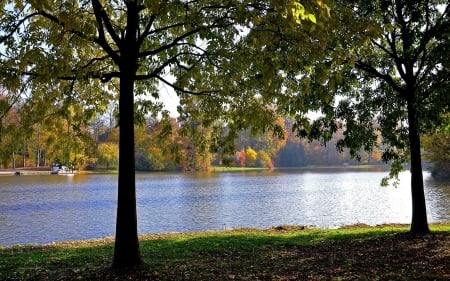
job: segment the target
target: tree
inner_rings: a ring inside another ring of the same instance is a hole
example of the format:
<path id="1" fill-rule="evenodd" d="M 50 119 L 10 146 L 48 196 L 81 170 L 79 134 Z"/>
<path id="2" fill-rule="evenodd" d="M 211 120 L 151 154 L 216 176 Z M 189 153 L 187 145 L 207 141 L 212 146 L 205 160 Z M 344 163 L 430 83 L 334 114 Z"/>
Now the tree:
<path id="1" fill-rule="evenodd" d="M 257 120 L 261 124 L 271 124 L 267 109 L 275 107 L 277 112 L 291 116 L 295 121 L 293 128 L 299 135 L 320 140 L 324 145 L 339 128 L 344 130 L 343 137 L 338 143 L 338 149 L 349 148 L 352 156 L 359 160 L 361 149 L 371 152 L 378 144 L 378 131 L 382 138 L 383 160 L 392 162 L 390 177 L 395 177 L 402 168 L 402 163 L 410 160 L 411 170 L 412 216 L 411 233 L 429 233 L 426 212 L 420 150 L 420 135 L 442 122 L 442 113 L 447 111 L 450 99 L 448 87 L 449 65 L 449 1 L 431 1 L 381 0 L 377 1 L 338 1 L 325 7 L 321 0 L 315 7 L 307 0 L 304 5 L 316 15 L 317 21 L 299 24 L 288 17 L 280 17 L 280 13 L 268 13 L 253 18 L 250 31 L 237 42 L 235 47 L 242 59 L 236 61 L 231 59 L 220 62 L 220 75 L 205 75 L 213 84 L 222 81 L 223 87 L 253 93 L 226 103 L 237 113 L 230 124 L 240 129 L 241 123 L 251 123 L 256 130 L 262 127 L 251 122 Z M 312 110 L 324 114 L 313 122 L 308 119 L 307 113 Z M 203 101 L 204 108 L 215 108 L 210 105 Z M 266 110 L 257 110 L 262 105 L 266 105 Z M 199 84 L 207 84 L 207 81 L 197 80 Z M 228 98 L 237 97 L 231 94 Z"/>
<path id="2" fill-rule="evenodd" d="M 270 169 L 273 169 L 274 166 L 271 158 L 267 152 L 263 150 L 262 150 L 258 152 L 257 153 L 257 166 L 260 167 L 266 167 Z"/>
<path id="3" fill-rule="evenodd" d="M 21 46 L 15 49 L 10 48 L 9 72 L 15 76 L 26 75 L 33 78 L 33 95 L 38 99 L 44 96 L 47 103 L 58 104 L 63 111 L 78 101 L 89 101 L 93 109 L 98 102 L 111 99 L 110 95 L 116 93 L 119 101 L 119 127 L 120 131 L 119 158 L 118 199 L 116 234 L 113 263 L 114 268 L 137 266 L 142 263 L 137 232 L 134 138 L 134 123 L 140 119 L 139 112 L 160 111 L 159 104 L 146 100 L 144 94 L 158 98 L 157 86 L 159 82 L 167 84 L 181 93 L 207 98 L 219 93 L 222 85 L 213 83 L 201 85 L 194 81 L 201 76 L 207 77 L 208 71 L 218 66 L 216 57 L 232 53 L 233 48 L 229 47 L 240 34 L 240 28 L 250 21 L 272 9 L 269 1 L 232 1 L 225 3 L 221 1 L 147 1 L 141 0 L 119 1 L 1 1 L 2 6 L 7 2 L 12 6 L 11 11 L 25 19 L 20 34 L 10 46 Z M 297 1 L 288 1 L 289 6 L 275 12 L 296 21 L 306 18 L 313 21 L 315 17 L 308 14 Z M 276 115 L 272 111 L 260 106 L 257 98 L 251 97 L 249 105 L 249 110 L 264 118 L 258 128 L 266 127 L 265 123 Z M 234 105 L 235 94 L 230 100 L 224 94 L 219 99 L 219 108 L 223 105 Z M 177 77 L 173 84 L 166 75 Z M 239 130 L 241 125 L 235 125 Z"/>
<path id="4" fill-rule="evenodd" d="M 224 6 L 222 2 L 204 1 L 187 2 L 183 1 L 103 1 L 93 0 L 89 1 L 32 1 L 28 4 L 16 8 L 39 16 L 28 22 L 27 31 L 23 34 L 20 51 L 27 69 L 16 71 L 40 79 L 48 89 L 50 80 L 58 89 L 64 88 L 68 90 L 67 96 L 57 96 L 68 104 L 75 102 L 73 99 L 99 101 L 103 98 L 99 93 L 104 89 L 101 83 L 108 83 L 110 89 L 102 92 L 109 93 L 118 87 L 120 140 L 119 147 L 119 161 L 118 200 L 116 234 L 113 267 L 117 268 L 140 265 L 142 261 L 139 250 L 136 209 L 134 137 L 135 112 L 159 110 L 159 105 L 136 97 L 142 95 L 150 95 L 158 99 L 157 85 L 160 81 L 184 93 L 199 95 L 206 95 L 212 91 L 208 89 L 192 92 L 180 83 L 172 83 L 164 76 L 169 74 L 181 80 L 183 75 L 199 65 L 210 55 L 209 47 L 232 41 L 233 36 L 237 33 L 232 26 L 236 17 L 231 14 L 239 12 L 235 5 L 231 2 Z M 90 89 L 91 95 L 86 95 L 81 91 L 71 92 L 74 87 Z M 202 46 L 204 42 L 208 42 L 206 47 Z"/>
<path id="5" fill-rule="evenodd" d="M 432 174 L 435 177 L 439 179 L 448 179 L 450 176 L 450 120 L 448 112 L 444 118 L 447 120 L 446 124 L 444 123 L 442 127 L 431 133 L 423 136 L 422 140 L 425 152 L 424 158 L 433 163 Z"/>
<path id="6" fill-rule="evenodd" d="M 258 153 L 250 147 L 248 147 L 245 149 L 245 153 L 246 165 L 249 167 L 254 167 L 256 163 L 257 157 L 258 159 Z"/>
<path id="7" fill-rule="evenodd" d="M 298 70 L 298 62 L 309 60 L 309 56 L 324 53 L 310 44 L 314 40 L 316 16 L 320 18 L 326 17 L 328 8 L 322 1 L 293 1 L 255 1 L 241 21 L 235 22 L 239 31 L 233 39 L 232 45 L 226 48 L 213 47 L 219 55 L 211 65 L 205 63 L 194 72 L 195 77 L 188 77 L 179 81 L 180 85 L 191 89 L 220 88 L 220 93 L 208 96 L 180 95 L 180 104 L 179 109 L 181 121 L 192 120 L 211 130 L 212 138 L 211 150 L 220 150 L 223 165 L 229 163 L 234 159 L 237 150 L 245 150 L 245 146 L 237 148 L 235 140 L 240 138 L 240 133 L 245 132 L 254 136 L 268 134 L 283 140 L 285 132 L 280 120 L 281 112 L 273 105 L 284 103 L 284 107 L 294 108 L 293 104 L 287 105 L 298 93 L 286 78 L 293 73 L 284 71 L 284 67 L 294 65 Z M 297 115 L 303 117 L 308 111 L 320 108 L 321 102 L 325 102 L 323 97 L 313 99 L 312 95 L 304 101 L 302 108 L 296 107 Z M 294 50 L 286 48 L 287 40 L 296 46 Z M 238 158 L 244 162 L 244 153 L 239 153 Z M 313 15 L 305 11 L 315 11 Z M 231 42 L 220 42 L 225 45 Z"/>
<path id="8" fill-rule="evenodd" d="M 117 144 L 115 143 L 110 142 L 107 142 L 99 144 L 98 148 L 99 156 L 99 163 L 104 164 L 106 167 L 108 169 L 112 167 L 117 167 L 117 165 L 119 157 L 119 149 Z"/>
<path id="9" fill-rule="evenodd" d="M 286 144 L 279 152 L 276 159 L 275 165 L 279 167 L 302 167 L 307 165 L 306 160 L 305 151 L 303 145 L 298 141 L 288 140 Z"/>
<path id="10" fill-rule="evenodd" d="M 349 147 L 354 157 L 362 146 L 369 151 L 376 143 L 377 136 L 374 131 L 380 132 L 386 148 L 383 153 L 383 160 L 392 161 L 391 176 L 396 176 L 402 167 L 402 163 L 409 160 L 411 168 L 412 217 L 411 233 L 429 233 L 426 211 L 422 170 L 420 136 L 442 122 L 442 113 L 448 111 L 450 101 L 448 57 L 450 28 L 449 5 L 448 1 L 413 1 L 397 0 L 389 1 L 337 1 L 342 4 L 333 8 L 334 15 L 341 25 L 336 31 L 332 61 L 333 72 L 341 75 L 341 86 L 335 93 L 343 97 L 331 117 L 340 119 L 345 130 L 344 137 L 339 143 L 340 147 Z M 330 122 L 326 124 L 321 120 L 315 124 L 314 129 L 326 127 L 335 130 L 337 125 Z"/>

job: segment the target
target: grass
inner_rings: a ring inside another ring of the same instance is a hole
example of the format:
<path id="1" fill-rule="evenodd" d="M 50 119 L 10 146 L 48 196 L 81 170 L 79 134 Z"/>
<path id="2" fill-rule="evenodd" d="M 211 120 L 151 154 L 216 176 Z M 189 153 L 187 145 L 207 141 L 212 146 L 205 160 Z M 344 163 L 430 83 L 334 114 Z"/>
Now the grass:
<path id="1" fill-rule="evenodd" d="M 378 227 L 356 226 L 333 230 L 311 229 L 284 226 L 266 230 L 244 229 L 228 231 L 175 234 L 149 235 L 141 235 L 141 252 L 146 265 L 141 268 L 123 272 L 116 272 L 109 269 L 113 253 L 113 240 L 107 239 L 58 243 L 50 245 L 18 246 L 0 249 L 0 280 L 307 280 L 450 280 L 450 224 L 431 225 L 432 234 L 419 236 L 409 235 L 407 226 L 389 225 Z"/>
<path id="2" fill-rule="evenodd" d="M 352 165 L 346 166 L 342 165 L 326 166 L 315 166 L 315 165 L 299 167 L 275 167 L 275 170 L 321 170 L 325 169 L 332 170 L 371 170 L 384 171 L 388 171 L 388 166 L 382 165 L 376 165 L 362 164 L 360 165 Z M 238 167 L 230 166 L 232 167 L 224 166 L 214 166 L 209 170 L 216 172 L 229 172 L 250 171 L 254 171 L 269 170 L 268 168 L 252 167 Z"/>
<path id="3" fill-rule="evenodd" d="M 210 171 L 217 172 L 230 172 L 249 171 L 254 171 L 269 170 L 268 168 L 262 167 L 244 167 L 226 166 L 212 166 L 210 169 Z"/>

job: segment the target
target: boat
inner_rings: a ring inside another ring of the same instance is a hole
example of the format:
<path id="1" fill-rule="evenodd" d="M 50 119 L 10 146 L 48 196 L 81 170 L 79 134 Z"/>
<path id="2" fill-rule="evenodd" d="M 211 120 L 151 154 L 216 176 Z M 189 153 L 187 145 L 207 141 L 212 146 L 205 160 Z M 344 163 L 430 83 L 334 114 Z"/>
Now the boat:
<path id="1" fill-rule="evenodd" d="M 51 174 L 62 175 L 72 176 L 75 174 L 73 170 L 69 170 L 66 166 L 62 165 L 61 163 L 57 161 L 58 162 L 53 163 L 51 167 Z"/>

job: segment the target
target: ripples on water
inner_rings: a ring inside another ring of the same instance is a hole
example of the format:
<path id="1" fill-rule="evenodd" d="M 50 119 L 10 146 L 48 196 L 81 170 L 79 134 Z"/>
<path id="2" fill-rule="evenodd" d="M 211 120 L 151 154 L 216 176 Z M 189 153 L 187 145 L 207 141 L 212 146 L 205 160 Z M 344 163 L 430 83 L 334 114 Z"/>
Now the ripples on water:
<path id="1" fill-rule="evenodd" d="M 138 227 L 140 233 L 174 232 L 225 229 L 240 227 L 269 227 L 282 224 L 314 225 L 320 227 L 334 227 L 348 224 L 363 223 L 371 225 L 385 223 L 409 223 L 411 214 L 411 198 L 409 190 L 409 172 L 401 173 L 401 184 L 398 188 L 378 186 L 385 172 L 361 172 L 262 171 L 258 172 L 202 173 L 159 173 L 137 174 Z M 55 241 L 97 238 L 114 235 L 117 189 L 117 175 L 78 175 L 71 177 L 51 175 L 47 176 L 0 177 L 0 245 L 32 243 L 47 243 Z M 425 173 L 427 204 L 430 222 L 450 221 L 450 183 L 435 182 Z"/>

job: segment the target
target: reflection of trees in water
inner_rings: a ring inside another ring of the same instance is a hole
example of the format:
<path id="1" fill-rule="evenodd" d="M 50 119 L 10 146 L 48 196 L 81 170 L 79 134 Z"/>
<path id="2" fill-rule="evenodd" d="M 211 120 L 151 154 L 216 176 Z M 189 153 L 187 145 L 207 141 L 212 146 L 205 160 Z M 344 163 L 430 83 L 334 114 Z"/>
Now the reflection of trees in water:
<path id="1" fill-rule="evenodd" d="M 436 180 L 430 174 L 425 180 L 426 193 L 427 205 L 429 212 L 431 212 L 431 216 L 432 222 L 437 221 L 441 221 L 445 219 L 450 217 L 450 181 Z"/>

